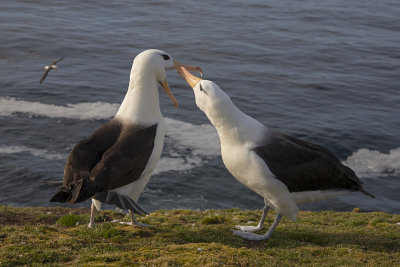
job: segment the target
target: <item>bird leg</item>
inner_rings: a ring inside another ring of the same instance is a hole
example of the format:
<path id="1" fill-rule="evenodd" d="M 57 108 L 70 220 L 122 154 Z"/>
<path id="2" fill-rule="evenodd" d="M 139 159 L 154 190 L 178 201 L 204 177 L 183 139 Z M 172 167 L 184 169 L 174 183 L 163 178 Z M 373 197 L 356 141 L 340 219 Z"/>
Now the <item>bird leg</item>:
<path id="1" fill-rule="evenodd" d="M 235 235 L 243 238 L 247 240 L 254 241 L 265 240 L 269 238 L 276 227 L 279 223 L 283 215 L 277 214 L 274 222 L 266 234 L 262 235 L 255 234 L 250 232 L 246 232 L 239 230 L 234 230 L 233 233 Z"/>
<path id="2" fill-rule="evenodd" d="M 134 212 L 130 209 L 129 208 L 129 212 L 131 216 L 132 221 L 131 221 L 130 225 L 135 225 L 143 227 L 150 227 L 152 226 L 144 223 L 142 223 L 137 221 L 135 217 Z"/>
<path id="3" fill-rule="evenodd" d="M 268 214 L 270 207 L 267 205 L 265 205 L 263 209 L 263 213 L 259 222 L 257 226 L 241 226 L 239 225 L 235 226 L 236 229 L 247 232 L 253 232 L 261 230 L 265 220 L 267 214 Z"/>
<path id="4" fill-rule="evenodd" d="M 94 219 L 96 208 L 93 202 L 92 201 L 91 208 L 90 221 L 88 225 L 88 228 L 93 228 L 95 224 L 94 221 Z"/>

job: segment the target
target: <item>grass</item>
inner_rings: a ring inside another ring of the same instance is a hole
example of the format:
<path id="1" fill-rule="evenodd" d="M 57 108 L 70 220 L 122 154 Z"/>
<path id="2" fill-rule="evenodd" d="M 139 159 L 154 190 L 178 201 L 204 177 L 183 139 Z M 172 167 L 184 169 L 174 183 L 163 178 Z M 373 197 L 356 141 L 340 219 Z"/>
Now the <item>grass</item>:
<path id="1" fill-rule="evenodd" d="M 400 266 L 400 219 L 400 215 L 377 212 L 364 213 L 359 211 L 347 212 L 300 212 L 296 223 L 284 218 L 269 240 L 262 242 L 251 242 L 232 235 L 232 230 L 235 225 L 257 224 L 262 211 L 243 211 L 238 209 L 197 211 L 185 210 L 158 210 L 147 216 L 139 217 L 139 221 L 153 225 L 153 228 L 142 228 L 110 222 L 114 220 L 129 221 L 129 216 L 114 211 L 102 211 L 96 218 L 97 223 L 94 229 L 88 229 L 89 213 L 88 209 L 52 208 L 19 208 L 0 206 L 0 266 L 32 265 L 73 266 L 216 266 L 224 265 L 233 266 L 357 266 Z M 273 221 L 274 211 L 267 218 L 263 234 Z"/>

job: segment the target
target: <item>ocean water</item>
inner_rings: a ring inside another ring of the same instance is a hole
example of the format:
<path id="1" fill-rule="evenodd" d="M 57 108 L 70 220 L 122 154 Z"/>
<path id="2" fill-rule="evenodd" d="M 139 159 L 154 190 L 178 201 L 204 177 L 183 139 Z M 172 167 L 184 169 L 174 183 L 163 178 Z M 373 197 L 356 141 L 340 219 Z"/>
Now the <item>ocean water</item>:
<path id="1" fill-rule="evenodd" d="M 327 147 L 345 163 L 356 171 L 368 191 L 377 196 L 374 200 L 358 193 L 301 206 L 308 210 L 350 210 L 354 208 L 399 213 L 400 209 L 400 2 L 396 0 L 368 1 L 343 0 L 253 1 L 123 1 L 1 0 L 0 8 L 0 205 L 27 206 L 52 206 L 49 200 L 56 191 L 46 180 L 61 180 L 66 158 L 74 145 L 114 116 L 126 92 L 133 58 L 143 50 L 151 48 L 162 49 L 183 63 L 202 66 L 205 78 L 214 81 L 231 96 L 234 103 L 246 113 L 274 129 Z M 227 208 L 260 209 L 263 205 L 262 199 L 233 178 L 224 167 L 221 159 L 218 136 L 203 113 L 196 107 L 192 91 L 174 70 L 167 73 L 171 89 L 181 105 L 175 109 L 164 92 L 160 91 L 161 108 L 167 123 L 167 133 L 163 154 L 155 172 L 139 200 L 140 204 L 148 210 L 180 208 L 189 209 Z M 59 69 L 51 71 L 44 83 L 39 85 L 43 66 L 62 56 L 66 58 L 58 64 Z M 89 207 L 89 201 L 78 205 Z"/>

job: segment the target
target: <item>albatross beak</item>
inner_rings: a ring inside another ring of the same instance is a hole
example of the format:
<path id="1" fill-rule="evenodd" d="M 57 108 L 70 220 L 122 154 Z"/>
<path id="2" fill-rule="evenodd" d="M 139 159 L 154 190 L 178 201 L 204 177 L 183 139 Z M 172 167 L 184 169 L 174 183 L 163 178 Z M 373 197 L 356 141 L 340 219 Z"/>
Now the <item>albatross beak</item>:
<path id="1" fill-rule="evenodd" d="M 178 102 L 173 95 L 170 89 L 166 78 L 164 81 L 160 83 L 162 87 L 173 103 L 174 107 L 177 108 L 179 104 Z"/>
<path id="2" fill-rule="evenodd" d="M 190 75 L 195 78 L 199 80 L 202 80 L 190 74 L 189 71 L 199 71 L 202 77 L 202 70 L 201 68 L 196 66 L 186 65 L 180 63 L 175 60 L 174 61 L 174 66 L 167 69 L 175 69 L 183 76 L 181 72 L 184 70 L 185 71 Z M 173 95 L 170 89 L 166 78 L 161 84 L 161 85 L 173 103 L 173 104 L 177 109 L 178 105 L 178 102 Z M 190 84 L 188 80 L 184 77 L 186 81 Z M 197 82 L 193 85 L 194 88 L 194 86 Z"/>
<path id="3" fill-rule="evenodd" d="M 187 65 L 180 64 L 180 63 L 175 61 L 175 67 L 177 71 L 186 81 L 192 88 L 194 88 L 198 82 L 202 80 L 202 79 L 195 76 L 190 73 L 190 71 L 199 71 L 201 76 L 202 76 L 202 70 L 200 67 L 196 67 Z"/>

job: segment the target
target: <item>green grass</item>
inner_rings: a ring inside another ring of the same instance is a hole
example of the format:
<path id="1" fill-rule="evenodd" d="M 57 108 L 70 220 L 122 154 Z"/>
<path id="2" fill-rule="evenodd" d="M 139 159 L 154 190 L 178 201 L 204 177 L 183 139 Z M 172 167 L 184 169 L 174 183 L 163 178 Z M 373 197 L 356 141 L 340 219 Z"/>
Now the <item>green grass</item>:
<path id="1" fill-rule="evenodd" d="M 147 216 L 139 217 L 139 221 L 153 225 L 151 228 L 134 227 L 111 222 L 112 220 L 129 221 L 129 216 L 114 211 L 103 211 L 96 218 L 96 226 L 92 229 L 86 228 L 89 221 L 89 209 L 51 208 L 17 208 L 0 206 L 0 266 L 14 266 L 18 265 L 39 266 L 45 265 L 60 266 L 216 266 L 224 265 L 237 266 L 400 266 L 400 219 L 400 215 L 376 212 L 366 213 L 358 211 L 350 212 L 299 212 L 297 222 L 292 222 L 284 218 L 268 241 L 260 242 L 251 242 L 232 235 L 234 225 L 257 224 L 262 211 L 244 211 L 236 209 L 224 210 L 209 210 L 201 212 L 188 210 L 158 210 Z M 265 232 L 272 222 L 275 212 L 271 212 L 261 233 Z"/>
<path id="2" fill-rule="evenodd" d="M 208 217 L 204 217 L 201 221 L 201 224 L 220 224 L 224 223 L 224 218 L 219 216 L 212 216 Z"/>
<path id="3" fill-rule="evenodd" d="M 63 226 L 76 226 L 80 224 L 85 222 L 87 220 L 88 216 L 82 215 L 70 214 L 66 214 L 68 215 L 64 215 L 57 220 L 57 223 Z"/>

